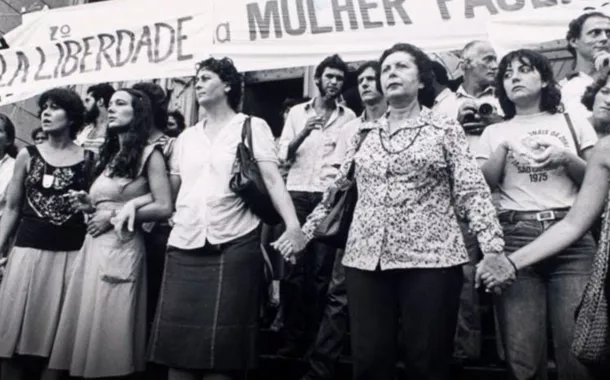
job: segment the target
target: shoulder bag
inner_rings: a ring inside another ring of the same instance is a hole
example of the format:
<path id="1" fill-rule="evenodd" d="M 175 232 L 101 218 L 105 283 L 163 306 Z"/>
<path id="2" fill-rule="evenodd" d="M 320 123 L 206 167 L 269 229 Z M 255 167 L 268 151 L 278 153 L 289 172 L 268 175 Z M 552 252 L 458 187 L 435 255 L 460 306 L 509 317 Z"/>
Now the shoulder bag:
<path id="1" fill-rule="evenodd" d="M 329 189 L 329 193 L 324 201 L 327 208 L 332 208 L 329 213 L 316 228 L 313 233 L 314 239 L 329 245 L 340 249 L 345 248 L 350 227 L 358 197 L 356 182 L 354 177 L 355 167 L 354 159 L 352 160 L 346 180 Z M 357 147 L 356 153 L 368 135 L 369 130 L 363 132 Z"/>
<path id="2" fill-rule="evenodd" d="M 252 141 L 251 121 L 251 117 L 247 115 L 242 128 L 241 141 L 237 146 L 235 163 L 236 171 L 230 180 L 229 186 L 232 191 L 238 195 L 251 210 L 256 215 L 265 223 L 271 225 L 276 225 L 282 221 L 281 217 L 274 206 L 263 179 L 257 162 L 254 156 L 254 149 Z"/>

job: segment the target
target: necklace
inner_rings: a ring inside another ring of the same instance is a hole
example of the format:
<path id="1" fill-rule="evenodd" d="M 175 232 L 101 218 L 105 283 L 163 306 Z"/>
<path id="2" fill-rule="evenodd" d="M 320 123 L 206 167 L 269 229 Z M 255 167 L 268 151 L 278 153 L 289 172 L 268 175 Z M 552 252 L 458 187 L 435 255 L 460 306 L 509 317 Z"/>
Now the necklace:
<path id="1" fill-rule="evenodd" d="M 50 174 L 46 173 L 48 172 L 48 167 L 46 161 L 44 164 L 44 170 L 43 174 L 42 183 L 43 187 L 47 189 L 52 187 L 55 181 L 55 178 L 54 171 Z"/>

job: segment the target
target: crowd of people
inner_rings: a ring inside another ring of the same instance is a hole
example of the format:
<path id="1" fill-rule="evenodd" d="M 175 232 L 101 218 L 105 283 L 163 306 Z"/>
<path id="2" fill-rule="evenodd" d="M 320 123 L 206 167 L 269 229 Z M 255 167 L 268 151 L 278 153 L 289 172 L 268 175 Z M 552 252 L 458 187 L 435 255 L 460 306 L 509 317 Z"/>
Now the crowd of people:
<path id="1" fill-rule="evenodd" d="M 14 122 L 0 113 L 0 246 L 2 252 L 0 294 L 0 379 L 129 378 L 144 372 L 148 362 L 166 371 L 161 375 L 148 372 L 144 378 L 193 379 L 241 379 L 257 366 L 261 309 L 266 289 L 265 264 L 273 261 L 281 305 L 271 327 L 282 332 L 281 356 L 307 359 L 309 369 L 300 380 L 331 380 L 349 328 L 355 380 L 394 380 L 397 360 L 403 363 L 408 379 L 449 380 L 452 357 L 477 359 L 481 353 L 480 289 L 493 294 L 498 340 L 510 379 L 547 379 L 548 347 L 551 341 L 560 380 L 601 379 L 610 360 L 584 364 L 571 349 L 578 307 L 591 281 L 610 281 L 591 276 L 592 267 L 609 237 L 610 220 L 599 222 L 610 186 L 610 70 L 603 65 L 610 57 L 610 16 L 594 11 L 579 16 L 568 25 L 567 43 L 575 61 L 573 73 L 559 83 L 547 58 L 534 50 L 518 49 L 499 59 L 488 41 L 471 41 L 461 50 L 462 82 L 450 81 L 446 68 L 412 44 L 398 43 L 384 51 L 378 61 L 367 61 L 356 69 L 357 89 L 364 111 L 358 116 L 343 102 L 342 93 L 350 69 L 338 54 L 327 57 L 316 67 L 314 77 L 318 92 L 314 98 L 284 103 L 284 128 L 276 140 L 265 120 L 242 113 L 243 78 L 230 59 L 207 58 L 195 67 L 195 93 L 205 117 L 190 128 L 179 111 L 169 111 L 166 92 L 153 82 L 116 90 L 107 83 L 89 87 L 83 100 L 73 89 L 49 89 L 38 98 L 41 127 L 32 131 L 33 144 L 16 152 Z M 268 224 L 231 185 L 242 164 L 235 154 L 249 148 L 262 184 L 281 222 Z M 319 227 L 333 211 L 336 192 L 352 181 L 357 185 L 357 200 L 344 247 L 317 238 Z M 272 253 L 284 260 L 268 260 Z"/>

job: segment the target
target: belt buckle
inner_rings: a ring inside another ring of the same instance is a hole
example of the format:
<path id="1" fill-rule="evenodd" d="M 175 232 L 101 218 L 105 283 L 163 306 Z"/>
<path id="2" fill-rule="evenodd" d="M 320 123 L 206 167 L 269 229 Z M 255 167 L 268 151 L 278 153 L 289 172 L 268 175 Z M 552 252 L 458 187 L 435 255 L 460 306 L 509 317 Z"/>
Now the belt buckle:
<path id="1" fill-rule="evenodd" d="M 544 211 L 536 214 L 536 220 L 540 222 L 547 221 L 551 221 L 556 219 L 554 212 L 555 211 Z"/>

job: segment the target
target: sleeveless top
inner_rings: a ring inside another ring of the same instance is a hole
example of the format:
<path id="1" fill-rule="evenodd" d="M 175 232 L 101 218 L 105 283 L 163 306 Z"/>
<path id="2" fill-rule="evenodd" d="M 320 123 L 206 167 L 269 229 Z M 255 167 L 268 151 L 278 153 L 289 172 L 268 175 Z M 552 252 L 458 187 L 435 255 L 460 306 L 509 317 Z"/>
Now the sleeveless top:
<path id="1" fill-rule="evenodd" d="M 86 232 L 86 225 L 84 219 L 84 214 L 73 207 L 69 198 L 64 196 L 71 190 L 80 191 L 88 191 L 88 182 L 87 165 L 85 160 L 70 166 L 55 167 L 46 162 L 36 146 L 27 146 L 27 150 L 30 155 L 29 169 L 24 182 L 25 197 L 22 208 L 21 219 L 16 238 L 16 246 L 52 251 L 68 251 L 79 250 L 83 243 Z"/>

